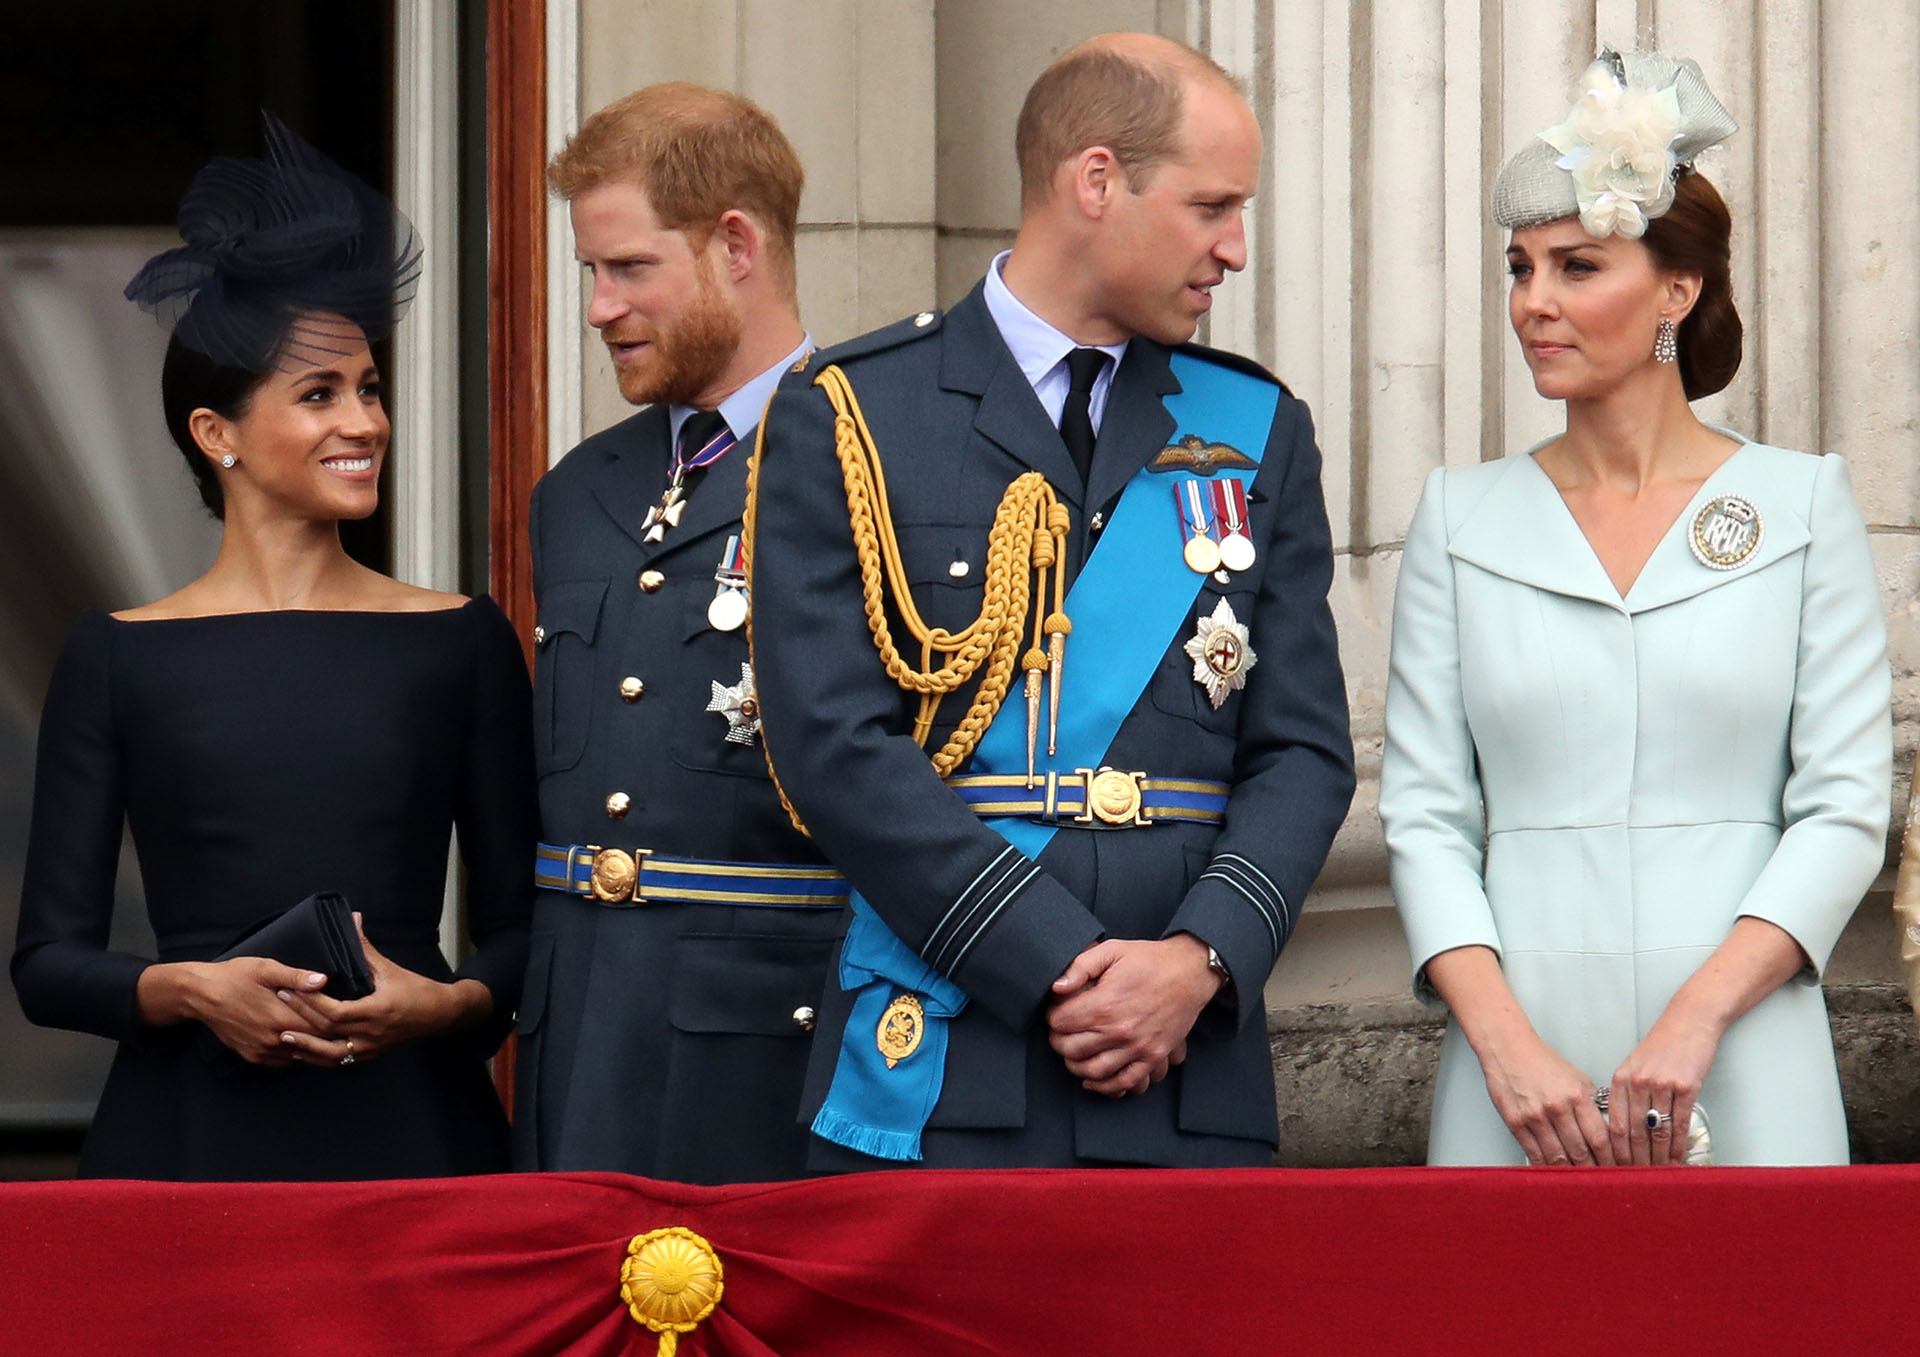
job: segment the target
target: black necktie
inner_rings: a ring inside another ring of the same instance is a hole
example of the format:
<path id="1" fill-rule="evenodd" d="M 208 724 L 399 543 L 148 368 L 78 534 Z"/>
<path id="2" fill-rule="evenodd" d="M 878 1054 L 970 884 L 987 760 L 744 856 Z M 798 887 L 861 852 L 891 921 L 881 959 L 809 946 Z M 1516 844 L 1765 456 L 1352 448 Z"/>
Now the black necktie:
<path id="1" fill-rule="evenodd" d="M 1097 348 L 1080 347 L 1072 350 L 1066 357 L 1070 383 L 1060 422 L 1060 432 L 1081 476 L 1083 486 L 1089 484 L 1095 437 L 1090 410 L 1091 397 L 1096 381 L 1109 356 Z"/>
<path id="2" fill-rule="evenodd" d="M 696 411 L 683 422 L 676 444 L 675 468 L 683 467 L 705 448 L 727 425 L 720 411 Z"/>
<path id="3" fill-rule="evenodd" d="M 733 439 L 725 420 L 719 411 L 696 411 L 683 422 L 677 441 L 673 467 L 674 479 L 680 486 L 682 497 L 689 496 L 705 474 L 706 465 L 718 456 L 712 456 L 697 465 L 689 465 L 720 438 L 727 446 L 719 451 L 721 455 L 732 446 Z"/>

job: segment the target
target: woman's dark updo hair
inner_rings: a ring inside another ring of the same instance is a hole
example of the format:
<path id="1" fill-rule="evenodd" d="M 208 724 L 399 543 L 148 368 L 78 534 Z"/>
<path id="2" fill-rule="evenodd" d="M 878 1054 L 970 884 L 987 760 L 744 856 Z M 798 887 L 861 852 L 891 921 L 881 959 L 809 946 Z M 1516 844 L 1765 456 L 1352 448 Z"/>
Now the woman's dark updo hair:
<path id="1" fill-rule="evenodd" d="M 221 364 L 180 339 L 177 334 L 170 340 L 163 363 L 161 389 L 164 418 L 169 433 L 185 457 L 203 501 L 215 518 L 224 520 L 223 496 L 212 460 L 194 439 L 188 420 L 194 410 L 205 408 L 231 421 L 242 417 L 255 391 L 266 381 L 268 372 Z"/>
<path id="2" fill-rule="evenodd" d="M 1717 189 L 1703 176 L 1687 170 L 1677 182 L 1675 200 L 1667 212 L 1651 221 L 1642 239 L 1660 269 L 1698 274 L 1703 282 L 1696 303 L 1677 331 L 1677 359 L 1686 398 L 1691 401 L 1722 391 L 1736 375 L 1742 358 L 1743 328 L 1733 297 L 1730 275 L 1731 214 Z"/>

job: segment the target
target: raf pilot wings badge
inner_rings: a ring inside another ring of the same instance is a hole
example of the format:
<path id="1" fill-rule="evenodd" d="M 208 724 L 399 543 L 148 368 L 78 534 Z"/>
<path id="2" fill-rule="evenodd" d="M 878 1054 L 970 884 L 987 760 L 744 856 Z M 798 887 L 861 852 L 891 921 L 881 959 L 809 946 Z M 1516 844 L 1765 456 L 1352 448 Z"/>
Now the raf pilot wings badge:
<path id="1" fill-rule="evenodd" d="M 1189 434 L 1163 448 L 1147 469 L 1152 473 L 1183 472 L 1202 477 L 1211 477 L 1221 469 L 1255 469 L 1258 463 L 1227 443 L 1207 442 L 1198 435 Z"/>

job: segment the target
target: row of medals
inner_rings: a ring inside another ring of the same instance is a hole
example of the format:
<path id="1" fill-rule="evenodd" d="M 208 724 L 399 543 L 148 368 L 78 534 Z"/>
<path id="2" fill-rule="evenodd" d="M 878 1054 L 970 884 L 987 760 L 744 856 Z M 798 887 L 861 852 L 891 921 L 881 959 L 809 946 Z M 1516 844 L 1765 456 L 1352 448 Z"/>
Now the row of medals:
<path id="1" fill-rule="evenodd" d="M 1197 574 L 1212 574 L 1223 569 L 1235 573 L 1250 569 L 1256 561 L 1256 551 L 1247 529 L 1247 492 L 1243 481 L 1228 476 L 1217 481 L 1186 477 L 1172 487 L 1183 539 L 1183 560 Z"/>

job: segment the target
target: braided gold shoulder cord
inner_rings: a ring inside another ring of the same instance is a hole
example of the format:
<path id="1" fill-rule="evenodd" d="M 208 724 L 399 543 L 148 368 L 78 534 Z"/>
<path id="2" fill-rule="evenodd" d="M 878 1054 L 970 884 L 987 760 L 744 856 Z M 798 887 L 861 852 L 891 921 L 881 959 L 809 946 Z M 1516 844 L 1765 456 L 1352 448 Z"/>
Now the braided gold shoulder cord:
<path id="1" fill-rule="evenodd" d="M 989 532 L 982 612 L 959 633 L 927 626 L 913 602 L 891 514 L 880 457 L 852 386 L 838 365 L 828 365 L 814 379 L 835 409 L 834 433 L 859 565 L 866 622 L 886 671 L 901 688 L 920 695 L 913 737 L 924 748 L 943 697 L 968 683 L 984 664 L 986 670 L 963 721 L 930 761 L 943 778 L 971 754 L 1007 696 L 1017 656 L 1026 676 L 1028 784 L 1032 786 L 1043 673 L 1050 671 L 1051 691 L 1048 751 L 1054 754 L 1065 641 L 1072 624 L 1063 610 L 1064 572 L 1058 568 L 1070 523 L 1069 514 L 1039 471 L 1026 472 L 1007 486 Z M 757 480 L 768 420 L 763 417 L 749 467 L 742 551 L 750 573 L 757 512 Z M 888 592 L 920 652 L 919 668 L 909 665 L 896 646 L 886 608 Z M 1029 603 L 1033 608 L 1032 644 L 1019 653 Z M 800 823 L 775 775 L 776 790 L 797 827 Z M 1052 609 L 1045 612 L 1050 575 Z"/>

